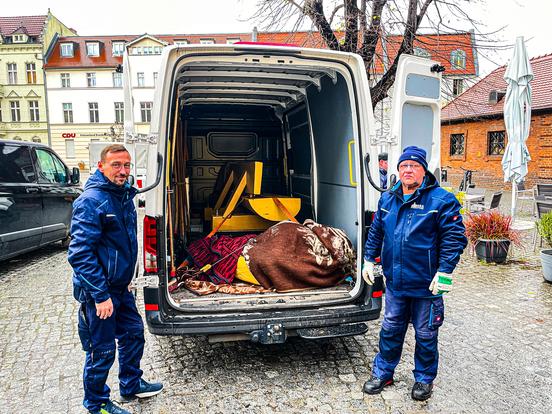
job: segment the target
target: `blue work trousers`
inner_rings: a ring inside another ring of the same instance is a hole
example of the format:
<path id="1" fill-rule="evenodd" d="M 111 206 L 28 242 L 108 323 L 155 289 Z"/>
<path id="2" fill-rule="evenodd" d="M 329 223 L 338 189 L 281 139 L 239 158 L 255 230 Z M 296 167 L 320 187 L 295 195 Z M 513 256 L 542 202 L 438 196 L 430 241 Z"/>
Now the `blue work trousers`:
<path id="1" fill-rule="evenodd" d="M 396 297 L 391 290 L 387 288 L 385 296 L 385 306 L 384 317 L 380 334 L 379 351 L 374 360 L 372 373 L 374 377 L 382 379 L 391 379 L 400 360 L 405 336 L 409 322 L 412 322 L 415 332 L 416 345 L 414 359 L 415 364 L 414 377 L 416 382 L 427 383 L 432 383 L 437 374 L 439 357 L 438 348 L 438 328 L 442 325 L 444 318 L 444 305 L 442 295 L 427 298 L 407 297 Z"/>
<path id="2" fill-rule="evenodd" d="M 90 411 L 99 411 L 102 403 L 109 401 L 110 389 L 106 384 L 109 371 L 115 359 L 116 339 L 118 348 L 120 393 L 124 395 L 134 394 L 139 388 L 139 380 L 144 372 L 139 368 L 144 348 L 144 328 L 142 319 L 136 307 L 134 295 L 126 290 L 117 293 L 109 292 L 114 306 L 114 311 L 111 317 L 102 320 L 96 314 L 96 307 L 93 299 L 79 288 L 75 288 L 75 297 L 81 304 L 78 317 L 78 329 L 83 348 L 86 353 L 83 378 L 84 388 L 83 406 Z"/>

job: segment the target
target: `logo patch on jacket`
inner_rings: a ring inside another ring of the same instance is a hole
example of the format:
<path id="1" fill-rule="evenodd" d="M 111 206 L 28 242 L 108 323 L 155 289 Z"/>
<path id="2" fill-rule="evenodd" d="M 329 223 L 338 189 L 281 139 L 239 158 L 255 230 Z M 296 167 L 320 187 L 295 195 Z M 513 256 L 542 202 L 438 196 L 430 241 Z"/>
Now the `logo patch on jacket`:
<path id="1" fill-rule="evenodd" d="M 422 210 L 424 209 L 424 205 L 413 203 L 411 206 L 412 209 L 417 209 Z"/>

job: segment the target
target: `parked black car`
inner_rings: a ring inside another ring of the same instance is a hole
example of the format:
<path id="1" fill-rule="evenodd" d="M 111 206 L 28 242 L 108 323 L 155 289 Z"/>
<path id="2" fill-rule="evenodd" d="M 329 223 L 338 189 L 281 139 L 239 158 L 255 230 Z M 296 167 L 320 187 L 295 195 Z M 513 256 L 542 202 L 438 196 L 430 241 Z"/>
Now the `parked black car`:
<path id="1" fill-rule="evenodd" d="M 0 141 L 0 260 L 4 260 L 58 240 L 68 244 L 73 201 L 83 192 L 79 186 L 80 173 L 77 167 L 70 171 L 57 154 L 47 146 L 35 143 L 19 141 Z"/>

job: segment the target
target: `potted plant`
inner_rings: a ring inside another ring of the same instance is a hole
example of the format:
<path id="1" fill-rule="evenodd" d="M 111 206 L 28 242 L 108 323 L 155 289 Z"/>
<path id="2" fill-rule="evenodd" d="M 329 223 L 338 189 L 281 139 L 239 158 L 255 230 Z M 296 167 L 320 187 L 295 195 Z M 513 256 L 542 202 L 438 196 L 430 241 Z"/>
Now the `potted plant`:
<path id="1" fill-rule="evenodd" d="M 537 222 L 537 230 L 542 238 L 548 246 L 548 247 L 552 247 L 552 212 L 549 212 L 542 215 L 540 219 Z M 541 251 L 541 261 L 545 280 L 552 283 L 552 249 L 545 249 Z"/>
<path id="2" fill-rule="evenodd" d="M 503 263 L 506 259 L 510 244 L 513 243 L 517 246 L 521 245 L 520 233 L 512 228 L 512 217 L 503 214 L 497 210 L 492 210 L 479 213 L 469 213 L 464 223 L 466 228 L 466 236 L 474 248 L 478 259 L 483 260 L 488 263 Z"/>

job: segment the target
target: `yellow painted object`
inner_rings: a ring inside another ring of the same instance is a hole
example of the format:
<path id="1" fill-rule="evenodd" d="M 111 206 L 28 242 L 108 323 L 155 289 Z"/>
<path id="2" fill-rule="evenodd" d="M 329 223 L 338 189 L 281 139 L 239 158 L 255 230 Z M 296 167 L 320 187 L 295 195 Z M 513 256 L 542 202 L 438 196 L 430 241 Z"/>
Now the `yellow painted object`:
<path id="1" fill-rule="evenodd" d="M 288 219 L 284 211 L 283 211 L 277 206 L 272 197 L 258 197 L 254 198 L 250 197 L 243 198 L 243 203 L 247 208 L 261 217 L 267 220 L 279 222 Z M 301 206 L 301 199 L 293 197 L 283 197 L 277 196 L 276 198 L 281 202 L 294 218 L 299 213 Z"/>
<path id="2" fill-rule="evenodd" d="M 221 232 L 240 232 L 259 231 L 263 231 L 275 224 L 256 215 L 250 214 L 252 215 L 233 215 L 226 219 L 218 231 Z M 223 216 L 213 216 L 212 225 L 213 230 L 217 227 L 223 219 L 224 220 Z"/>
<path id="3" fill-rule="evenodd" d="M 237 264 L 236 274 L 236 278 L 242 281 L 257 285 L 261 285 L 260 284 L 251 272 L 246 262 L 244 257 L 240 255 Z"/>

